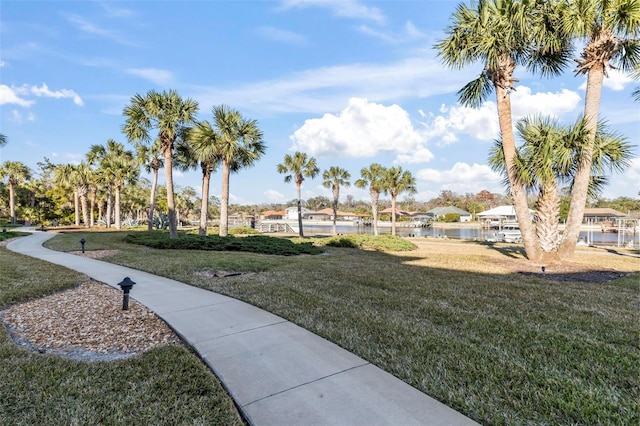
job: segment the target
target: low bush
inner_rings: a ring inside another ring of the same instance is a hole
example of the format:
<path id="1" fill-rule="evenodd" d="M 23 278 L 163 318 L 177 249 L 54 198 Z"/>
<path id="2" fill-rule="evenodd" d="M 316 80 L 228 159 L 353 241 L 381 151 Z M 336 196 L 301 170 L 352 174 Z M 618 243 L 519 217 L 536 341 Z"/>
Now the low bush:
<path id="1" fill-rule="evenodd" d="M 171 239 L 166 232 L 143 232 L 127 235 L 124 240 L 126 243 L 136 244 L 158 249 L 204 250 L 219 251 L 238 251 L 277 255 L 322 254 L 322 249 L 315 246 L 310 242 L 295 243 L 287 239 L 277 238 L 260 235 L 250 236 L 239 238 L 231 235 L 224 237 L 214 235 L 206 236 L 187 234 L 181 234 L 179 238 Z"/>
<path id="2" fill-rule="evenodd" d="M 415 244 L 403 238 L 389 235 L 376 236 L 368 235 L 345 235 L 343 236 L 335 236 L 324 240 L 319 244 L 335 247 L 348 247 L 370 249 L 380 251 L 410 251 L 416 248 Z"/>

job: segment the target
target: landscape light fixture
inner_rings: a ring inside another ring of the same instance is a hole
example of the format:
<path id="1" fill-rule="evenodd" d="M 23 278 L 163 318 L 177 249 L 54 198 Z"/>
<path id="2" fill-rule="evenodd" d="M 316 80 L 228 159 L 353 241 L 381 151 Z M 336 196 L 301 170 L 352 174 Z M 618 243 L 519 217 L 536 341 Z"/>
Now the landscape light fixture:
<path id="1" fill-rule="evenodd" d="M 544 277 L 546 269 L 546 268 L 543 264 L 543 266 L 541 266 L 541 270 Z"/>
<path id="2" fill-rule="evenodd" d="M 129 300 L 129 294 L 131 289 L 136 283 L 132 281 L 129 277 L 125 277 L 118 285 L 122 288 L 123 292 L 123 305 L 122 309 L 124 310 L 128 310 Z"/>
<path id="3" fill-rule="evenodd" d="M 85 252 L 85 246 L 86 240 L 83 238 L 80 239 L 82 253 L 84 254 Z"/>

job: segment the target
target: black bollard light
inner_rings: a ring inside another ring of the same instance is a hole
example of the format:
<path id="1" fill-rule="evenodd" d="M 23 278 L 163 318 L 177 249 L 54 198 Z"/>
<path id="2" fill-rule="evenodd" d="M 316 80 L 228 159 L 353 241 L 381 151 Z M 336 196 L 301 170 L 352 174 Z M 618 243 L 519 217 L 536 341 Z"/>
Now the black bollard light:
<path id="1" fill-rule="evenodd" d="M 135 283 L 129 277 L 125 277 L 122 282 L 118 283 L 118 285 L 122 288 L 123 292 L 123 310 L 128 310 L 129 300 L 129 293 L 131 289 Z"/>
<path id="2" fill-rule="evenodd" d="M 86 240 L 83 238 L 80 239 L 82 253 L 84 254 L 85 252 L 85 246 Z"/>
<path id="3" fill-rule="evenodd" d="M 545 266 L 541 266 L 541 270 L 544 277 L 545 275 L 546 268 Z"/>

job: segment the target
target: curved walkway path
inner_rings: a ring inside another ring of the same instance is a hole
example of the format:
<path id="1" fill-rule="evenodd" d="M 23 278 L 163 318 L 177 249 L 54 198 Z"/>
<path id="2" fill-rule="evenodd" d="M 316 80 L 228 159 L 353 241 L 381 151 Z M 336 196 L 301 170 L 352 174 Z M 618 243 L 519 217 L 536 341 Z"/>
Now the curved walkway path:
<path id="1" fill-rule="evenodd" d="M 252 425 L 471 425 L 475 422 L 353 354 L 326 340 L 277 316 L 235 299 L 179 282 L 122 266 L 44 248 L 43 242 L 53 237 L 56 233 L 34 232 L 31 236 L 14 240 L 6 246 L 9 250 L 82 272 L 94 279 L 118 288 L 117 284 L 128 275 L 136 284 L 131 291 L 131 296 L 152 310 L 165 321 L 193 348 L 216 374 Z"/>

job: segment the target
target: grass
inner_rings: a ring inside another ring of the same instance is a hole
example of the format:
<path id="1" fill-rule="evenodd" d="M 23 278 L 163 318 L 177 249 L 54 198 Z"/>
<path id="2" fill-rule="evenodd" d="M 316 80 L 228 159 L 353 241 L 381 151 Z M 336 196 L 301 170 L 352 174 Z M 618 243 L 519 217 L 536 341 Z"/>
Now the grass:
<path id="1" fill-rule="evenodd" d="M 326 255 L 288 257 L 250 253 L 147 249 L 122 243 L 122 234 L 92 235 L 95 249 L 117 248 L 121 251 L 105 260 L 159 274 L 241 299 L 288 319 L 339 344 L 439 400 L 484 424 L 637 424 L 640 420 L 639 340 L 639 307 L 640 267 L 637 257 L 606 255 L 596 249 L 577 254 L 575 261 L 635 273 L 605 284 L 551 281 L 540 277 L 515 274 L 485 260 L 492 257 L 521 260 L 523 251 L 509 246 L 415 240 L 418 248 L 411 252 L 384 252 L 325 246 Z M 206 268 L 257 272 L 228 278 L 210 278 L 198 273 Z M 61 235 L 48 242 L 52 248 L 76 247 L 78 235 Z"/>
<path id="2" fill-rule="evenodd" d="M 53 356 L 35 354 L 15 345 L 4 328 L 0 328 L 0 424 L 10 425 L 26 424 L 210 424 L 242 425 L 242 421 L 230 398 L 213 375 L 193 352 L 183 346 L 170 346 L 154 349 L 132 359 L 110 362 L 80 362 Z M 14 253 L 0 246 L 0 308 L 72 287 L 86 280 L 86 276 L 52 264 Z"/>

